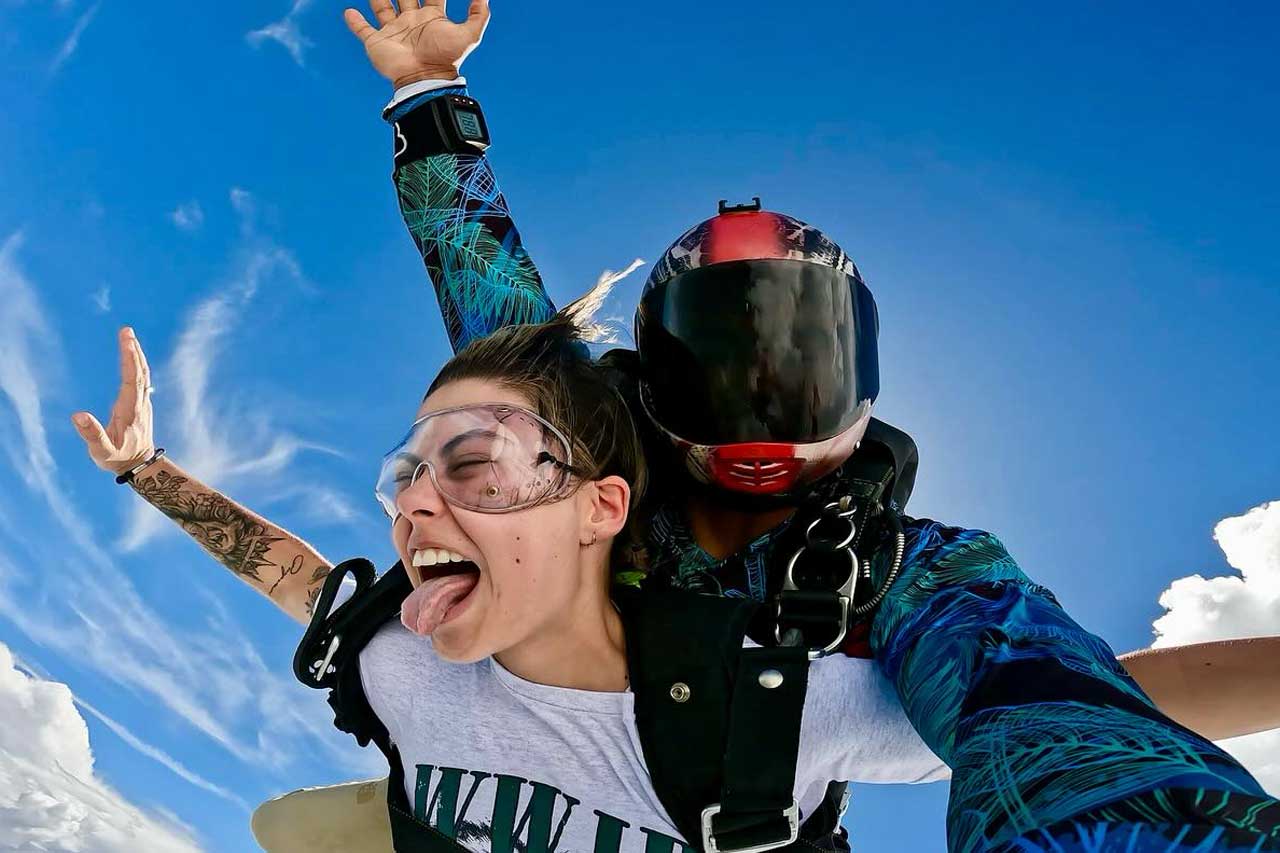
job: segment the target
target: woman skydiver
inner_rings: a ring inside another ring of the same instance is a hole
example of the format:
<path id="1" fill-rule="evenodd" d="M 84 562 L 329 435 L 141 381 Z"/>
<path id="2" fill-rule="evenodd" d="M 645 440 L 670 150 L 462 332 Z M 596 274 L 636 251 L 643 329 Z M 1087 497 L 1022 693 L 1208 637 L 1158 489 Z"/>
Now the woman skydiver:
<path id="1" fill-rule="evenodd" d="M 362 697 L 390 736 L 392 765 L 406 772 L 392 804 L 403 814 L 478 853 L 499 853 L 517 848 L 620 851 L 688 848 L 651 786 L 629 686 L 631 639 L 611 595 L 611 550 L 645 484 L 645 466 L 634 424 L 606 369 L 591 359 L 569 314 L 561 314 L 545 325 L 509 327 L 471 345 L 442 368 L 421 404 L 407 437 L 386 457 L 377 496 L 391 518 L 391 538 L 412 587 L 398 618 L 385 623 L 357 657 Z M 815 663 L 809 673 L 793 794 L 803 815 L 818 808 L 830 778 L 906 782 L 944 778 L 947 769 L 916 735 L 887 682 L 871 661 L 837 656 Z M 124 335 L 128 387 L 146 397 L 145 364 L 134 338 Z M 276 604 L 298 616 L 293 599 L 275 597 Z M 134 480 L 150 472 L 133 464 Z"/>

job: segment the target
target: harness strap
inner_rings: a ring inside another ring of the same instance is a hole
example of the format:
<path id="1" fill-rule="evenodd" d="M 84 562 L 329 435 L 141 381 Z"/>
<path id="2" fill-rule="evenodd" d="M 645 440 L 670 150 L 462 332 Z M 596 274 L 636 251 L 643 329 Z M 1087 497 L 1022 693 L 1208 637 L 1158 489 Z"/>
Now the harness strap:
<path id="1" fill-rule="evenodd" d="M 369 561 L 356 558 L 335 566 L 320 593 L 312 619 L 294 656 L 294 675 L 308 687 L 330 690 L 328 701 L 334 711 L 336 727 L 353 735 L 362 747 L 372 742 L 387 759 L 389 767 L 387 803 L 394 849 L 397 853 L 468 853 L 465 847 L 414 816 L 405 791 L 403 762 L 387 731 L 370 706 L 363 690 L 358 654 L 387 622 L 398 616 L 402 602 L 413 588 L 400 562 L 376 581 L 374 567 Z M 354 597 L 330 612 L 344 579 L 348 574 L 355 576 L 357 588 Z"/>
<path id="2" fill-rule="evenodd" d="M 807 649 L 800 647 L 754 648 L 741 650 L 730 703 L 721 800 L 703 811 L 701 834 L 705 853 L 753 853 L 792 844 L 799 838 L 800 825 L 798 807 L 793 795 L 804 701 L 807 689 L 809 659 Z"/>
<path id="3" fill-rule="evenodd" d="M 681 834 L 693 846 L 701 839 L 702 810 L 721 799 L 728 705 L 747 622 L 757 608 L 756 603 L 647 587 L 642 590 L 618 588 L 613 591 L 624 621 L 629 675 L 635 699 L 635 718 L 644 758 L 657 796 Z"/>

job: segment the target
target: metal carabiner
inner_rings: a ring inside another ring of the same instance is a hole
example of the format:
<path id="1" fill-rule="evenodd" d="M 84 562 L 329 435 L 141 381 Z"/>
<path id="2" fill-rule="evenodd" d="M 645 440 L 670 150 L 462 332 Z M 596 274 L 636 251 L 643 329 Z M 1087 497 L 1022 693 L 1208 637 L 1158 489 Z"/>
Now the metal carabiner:
<path id="1" fill-rule="evenodd" d="M 829 503 L 824 507 L 820 516 L 809 523 L 805 531 L 805 542 L 807 546 L 818 548 L 818 543 L 813 541 L 813 533 L 819 525 L 835 520 L 842 520 L 848 522 L 848 532 L 843 538 L 833 544 L 824 545 L 821 550 L 833 552 L 849 547 L 855 540 L 857 533 L 857 526 L 851 519 L 856 515 L 857 509 L 845 507 L 846 499 L 835 501 Z"/>

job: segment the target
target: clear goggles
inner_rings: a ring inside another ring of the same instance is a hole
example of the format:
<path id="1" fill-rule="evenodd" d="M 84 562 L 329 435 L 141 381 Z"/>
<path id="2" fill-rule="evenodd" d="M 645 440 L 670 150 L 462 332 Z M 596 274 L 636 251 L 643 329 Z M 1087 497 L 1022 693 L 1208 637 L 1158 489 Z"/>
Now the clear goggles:
<path id="1" fill-rule="evenodd" d="M 454 506 L 485 513 L 506 513 L 563 497 L 573 473 L 570 445 L 562 432 L 535 413 L 509 404 L 475 404 L 433 412 L 417 420 L 401 443 L 384 457 L 375 493 L 386 514 L 393 519 L 400 513 L 397 504 L 399 495 L 427 474 L 441 497 Z"/>

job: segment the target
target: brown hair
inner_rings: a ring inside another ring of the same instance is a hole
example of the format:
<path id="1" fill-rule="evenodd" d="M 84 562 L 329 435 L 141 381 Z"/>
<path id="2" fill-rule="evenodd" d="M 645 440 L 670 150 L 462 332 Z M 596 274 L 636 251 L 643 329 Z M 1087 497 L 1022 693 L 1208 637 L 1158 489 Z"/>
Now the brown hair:
<path id="1" fill-rule="evenodd" d="M 593 359 L 586 345 L 580 299 L 543 324 L 509 326 L 471 342 L 439 371 L 427 394 L 448 383 L 468 378 L 494 381 L 528 398 L 534 411 L 562 431 L 570 442 L 574 469 L 580 480 L 591 481 L 616 474 L 630 484 L 632 510 L 641 502 L 648 474 L 639 436 L 627 404 L 617 387 L 616 372 Z M 617 538 L 619 543 L 628 538 L 625 532 Z"/>

